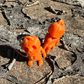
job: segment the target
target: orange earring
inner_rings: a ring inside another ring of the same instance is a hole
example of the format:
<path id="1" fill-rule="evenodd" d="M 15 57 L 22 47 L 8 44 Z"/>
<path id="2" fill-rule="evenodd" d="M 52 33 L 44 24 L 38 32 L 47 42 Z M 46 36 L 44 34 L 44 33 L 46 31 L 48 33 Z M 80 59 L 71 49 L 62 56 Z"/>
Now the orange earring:
<path id="1" fill-rule="evenodd" d="M 45 37 L 44 42 L 43 48 L 44 48 L 47 54 L 49 53 L 50 49 L 54 49 L 56 44 L 57 46 L 60 40 L 60 36 L 61 38 L 65 31 L 64 21 L 62 20 L 60 20 L 60 21 L 52 23 L 49 27 L 48 30 L 48 32 Z"/>
<path id="2" fill-rule="evenodd" d="M 29 66 L 33 66 L 33 61 L 38 61 L 38 65 L 41 66 L 43 64 L 41 52 L 43 53 L 43 56 L 45 59 L 46 55 L 45 50 L 41 47 L 41 43 L 39 39 L 35 36 L 25 36 L 23 40 L 23 43 L 21 43 L 22 49 L 24 49 L 25 53 L 26 51 L 26 56 L 28 59 L 28 64 Z"/>

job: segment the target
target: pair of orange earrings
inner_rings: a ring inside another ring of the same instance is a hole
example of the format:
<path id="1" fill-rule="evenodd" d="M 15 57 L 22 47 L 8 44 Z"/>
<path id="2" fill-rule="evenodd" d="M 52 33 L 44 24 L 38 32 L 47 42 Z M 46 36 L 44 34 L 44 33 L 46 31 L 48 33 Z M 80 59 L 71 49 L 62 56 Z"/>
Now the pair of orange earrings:
<path id="1" fill-rule="evenodd" d="M 50 49 L 54 49 L 56 44 L 57 46 L 60 40 L 60 36 L 61 38 L 65 31 L 64 21 L 62 20 L 57 21 L 59 22 L 55 22 L 50 25 L 48 29 L 48 33 L 46 35 L 44 40 L 44 44 L 42 48 L 41 45 L 41 43 L 39 39 L 35 36 L 25 36 L 23 40 L 23 43 L 21 43 L 22 50 L 23 48 L 26 53 L 26 57 L 30 60 L 28 60 L 28 64 L 29 66 L 33 66 L 33 61 L 38 61 L 38 65 L 41 66 L 43 64 L 41 52 L 43 53 L 43 56 L 45 59 L 46 55 L 47 54 L 48 54 L 50 50 Z"/>

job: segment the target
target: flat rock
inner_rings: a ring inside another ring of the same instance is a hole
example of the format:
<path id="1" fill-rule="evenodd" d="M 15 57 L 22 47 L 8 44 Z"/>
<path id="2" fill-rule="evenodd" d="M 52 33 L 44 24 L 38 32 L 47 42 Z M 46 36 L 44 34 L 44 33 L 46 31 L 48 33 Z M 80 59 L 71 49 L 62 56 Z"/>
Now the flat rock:
<path id="1" fill-rule="evenodd" d="M 19 81 L 21 81 L 32 84 L 38 82 L 40 84 L 45 81 L 43 80 L 44 81 L 39 81 L 43 78 L 47 79 L 44 77 L 49 74 L 51 72 L 51 68 L 48 63 L 47 63 L 45 59 L 43 59 L 44 64 L 43 65 L 39 67 L 37 64 L 37 62 L 33 62 L 33 67 L 31 67 L 27 65 L 27 62 L 23 61 L 25 62 L 19 61 L 17 61 L 12 69 L 12 70 L 7 73 L 8 75 L 12 75 L 16 77 Z M 19 65 L 19 66 L 18 67 L 18 65 Z"/>
<path id="2" fill-rule="evenodd" d="M 53 17 L 58 17 L 64 20 L 67 26 L 66 31 L 74 32 L 76 35 L 73 41 L 74 43 L 79 39 L 78 35 L 80 35 L 84 37 L 84 30 L 83 26 L 84 26 L 83 10 L 79 7 L 79 9 L 78 10 L 73 7 L 77 7 L 76 6 L 71 6 L 74 5 L 82 6 L 83 8 L 83 3 L 79 2 L 83 0 L 78 1 L 74 0 L 59 0 L 60 2 L 64 2 L 62 3 L 61 3 L 49 0 L 40 0 L 40 5 L 33 6 L 31 7 L 25 7 L 23 11 L 21 12 L 22 5 L 21 8 L 19 8 L 18 7 L 20 7 L 19 4 L 16 8 L 14 2 L 6 3 L 5 4 L 5 5 L 8 4 L 7 11 L 5 7 L 4 10 L 4 12 L 7 19 L 3 17 L 1 13 L 0 12 L 1 18 L 0 24 L 4 25 L 5 24 L 7 25 L 8 23 L 7 18 L 10 22 L 10 28 L 8 27 L 3 26 L 1 27 L 0 25 L 1 32 L 0 37 L 4 37 L 4 38 L 0 40 L 0 43 L 4 45 L 8 45 L 9 44 L 14 48 L 19 49 L 17 50 L 21 49 L 21 48 L 17 39 L 17 35 L 26 34 L 35 35 L 38 37 L 43 39 L 45 36 L 45 35 L 47 32 L 48 26 L 53 22 L 58 20 L 56 19 L 50 19 Z M 75 74 L 79 74 L 79 75 L 83 74 L 83 67 L 84 66 L 80 66 L 84 64 L 83 63 L 82 61 L 84 60 L 83 57 L 84 55 L 80 53 L 83 53 L 83 49 L 82 45 L 78 44 L 78 46 L 71 48 L 69 47 L 70 50 L 74 49 L 75 51 L 76 49 L 76 54 L 79 54 L 76 56 L 80 59 L 72 66 L 73 59 L 74 61 L 73 53 L 69 51 L 67 51 L 62 47 L 60 45 L 56 46 L 54 50 L 50 50 L 50 52 L 49 54 L 54 56 L 57 58 L 53 61 L 56 61 L 57 64 L 55 66 L 54 80 L 54 84 L 79 84 L 79 83 L 83 84 L 83 82 L 84 78 L 80 76 L 75 75 Z M 53 68 L 54 67 L 48 66 L 50 65 L 48 61 L 47 63 L 47 59 L 43 59 L 45 65 L 43 65 L 40 67 L 37 66 L 37 62 L 34 62 L 34 67 L 29 67 L 27 64 L 27 59 L 19 56 L 18 60 L 15 63 L 12 69 L 12 70 L 7 73 L 9 75 L 15 76 L 18 80 L 32 84 L 38 82 L 38 84 L 42 84 L 44 83 L 46 78 L 43 77 L 50 73 Z M 64 10 L 68 13 L 67 14 L 63 15 L 56 15 L 45 10 L 44 8 L 49 6 L 53 6 L 56 9 L 60 10 Z M 0 65 L 3 65 L 7 63 L 11 59 L 9 58 L 8 58 L 4 52 L 7 52 L 7 51 L 10 47 L 4 50 L 1 46 L 0 53 L 1 53 L 0 60 Z M 5 79 L 1 78 L 0 79 L 0 83 L 9 84 L 15 84 Z M 24 30 L 22 32 L 18 32 L 18 33 L 13 30 L 18 28 L 22 30 L 24 28 L 26 29 L 26 33 Z M 12 9 L 16 11 L 18 15 L 19 13 L 21 17 L 22 18 L 17 17 L 14 15 L 13 14 Z M 77 13 L 80 15 L 76 17 L 72 17 L 72 15 Z M 25 14 L 33 19 L 30 20 L 29 18 L 26 17 L 25 19 Z M 24 0 L 20 0 L 22 3 L 27 2 Z M 66 35 L 65 41 L 67 38 L 68 34 L 64 34 Z M 70 42 L 70 40 L 65 42 L 66 44 Z M 63 3 L 73 4 L 72 5 L 68 5 Z M 43 80 L 39 81 L 42 77 L 44 78 Z M 3 55 L 3 52 L 5 54 L 5 58 Z M 76 68 L 80 68 L 81 67 L 81 69 L 79 70 Z M 71 9 L 73 9 L 73 13 L 72 13 Z M 13 19 L 11 19 L 11 16 L 13 16 Z M 58 65 L 59 68 L 56 68 L 57 65 Z M 10 6 L 13 4 L 15 6 Z M 67 77 L 66 75 L 71 75 Z M 10 39 L 10 35 L 12 36 Z M 69 70 L 68 68 L 70 68 L 71 69 Z M 17 10 L 16 10 L 17 8 L 19 9 Z M 19 24 L 19 25 L 16 24 L 20 23 Z M 80 43 L 80 41 L 77 42 Z M 72 44 L 71 44 L 71 45 L 75 46 Z M 76 63 L 80 63 L 80 65 L 79 64 Z M 67 70 L 66 67 L 68 67 Z M 77 12 L 82 12 L 80 13 Z M 44 21 L 42 20 L 45 19 Z M 20 21 L 23 20 L 25 21 Z M 39 32 L 37 31 L 40 30 Z M 6 31 L 7 33 L 4 32 Z M 10 42 L 13 41 L 12 43 Z M 70 66 L 71 66 L 71 68 L 69 67 Z M 72 74 L 70 73 L 73 72 Z M 75 76 L 70 76 L 73 75 Z M 11 9 L 11 13 L 10 11 Z M 14 19 L 15 17 L 15 21 Z M 10 29 L 11 27 L 11 31 Z M 3 35 L 2 33 L 3 31 Z M 15 22 L 16 21 L 18 22 Z M 40 25 L 37 25 L 38 24 Z M 72 69 L 72 72 L 71 70 Z M 52 80 L 53 82 L 53 79 Z"/>
<path id="3" fill-rule="evenodd" d="M 56 1 L 63 2 L 61 3 L 66 3 L 72 5 L 76 5 L 84 7 L 84 4 L 83 0 L 54 0 Z"/>
<path id="4" fill-rule="evenodd" d="M 67 76 L 57 80 L 52 84 L 67 84 L 65 83 L 70 84 L 83 84 L 84 82 L 84 77 L 81 77 L 77 75 L 73 75 L 75 76 Z"/>

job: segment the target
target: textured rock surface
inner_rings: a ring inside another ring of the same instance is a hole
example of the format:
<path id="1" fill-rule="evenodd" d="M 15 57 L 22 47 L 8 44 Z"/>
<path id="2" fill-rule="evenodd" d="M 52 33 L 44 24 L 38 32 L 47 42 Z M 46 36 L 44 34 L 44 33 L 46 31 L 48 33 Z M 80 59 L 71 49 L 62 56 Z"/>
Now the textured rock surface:
<path id="1" fill-rule="evenodd" d="M 65 83 L 70 84 L 83 84 L 84 82 L 84 78 L 77 75 L 73 76 L 70 76 L 64 77 L 60 79 L 53 83 L 54 84 L 67 84 Z"/>
<path id="2" fill-rule="evenodd" d="M 5 14 L 5 15 L 2 13 L 2 11 L 1 9 L 0 16 L 1 14 L 0 19 L 1 19 L 0 24 L 0 44 L 6 45 L 10 45 L 16 49 L 21 49 L 21 48 L 17 39 L 17 36 L 20 35 L 24 34 L 35 35 L 41 39 L 43 39 L 47 31 L 48 26 L 53 22 L 58 20 L 60 18 L 64 20 L 67 26 L 66 31 L 74 32 L 72 33 L 68 33 L 66 32 L 63 38 L 65 39 L 63 41 L 65 45 L 63 48 L 62 44 L 60 44 L 57 46 L 56 46 L 54 50 L 50 50 L 50 53 L 48 54 L 53 55 L 51 56 L 50 57 L 51 61 L 48 59 L 43 59 L 45 65 L 43 65 L 40 67 L 37 66 L 37 62 L 34 62 L 34 67 L 31 67 L 27 66 L 27 59 L 22 57 L 20 54 L 12 69 L 8 72 L 7 73 L 8 77 L 10 77 L 9 75 L 15 76 L 11 78 L 13 78 L 16 82 L 17 81 L 16 78 L 22 82 L 18 82 L 19 83 L 24 82 L 32 84 L 37 82 L 37 84 L 45 84 L 46 81 L 45 81 L 48 77 L 47 73 L 48 74 L 52 71 L 50 70 L 54 71 L 52 75 L 51 77 L 50 75 L 50 81 L 49 79 L 50 84 L 53 82 L 55 84 L 83 84 L 84 77 L 79 76 L 75 75 L 78 74 L 84 76 L 83 64 L 84 48 L 83 37 L 84 39 L 84 27 L 83 29 L 84 24 L 83 12 L 81 8 L 79 6 L 79 10 L 73 8 L 76 7 L 71 5 L 66 5 L 66 4 L 53 1 L 49 0 L 41 0 L 39 5 L 28 7 L 24 7 L 22 11 L 21 10 L 22 6 L 17 4 L 18 3 L 10 2 L 4 4 L 8 6 L 2 7 L 6 10 L 3 11 Z M 7 56 L 7 50 L 12 48 L 10 47 L 5 46 L 1 47 L 0 45 L 0 65 L 5 65 L 5 64 L 9 62 L 13 56 L 13 55 L 10 56 L 12 56 L 11 58 Z M 68 13 L 64 15 L 56 15 L 44 9 L 45 7 L 49 7 L 47 6 L 51 6 L 59 10 L 64 10 Z M 2 78 L 0 78 L 0 83 L 3 84 L 16 84 L 14 83 Z M 70 4 L 74 3 L 76 5 L 83 6 L 78 2 L 67 0 L 66 3 L 70 2 Z M 72 15 L 78 13 L 79 16 L 75 17 L 72 17 Z M 23 4 L 27 1 L 24 0 L 20 0 Z M 19 15 L 18 17 L 16 16 L 18 15 L 14 14 L 14 10 Z M 51 59 L 55 57 L 51 57 L 54 56 L 57 58 L 55 60 Z M 64 47 L 68 49 L 70 51 L 66 51 L 64 48 Z M 53 17 L 57 17 L 59 18 L 50 19 Z M 30 19 L 27 17 L 28 16 L 33 19 Z M 72 13 L 71 9 L 73 9 L 73 14 Z M 10 24 L 8 26 L 8 20 Z M 6 16 L 6 18 L 2 17 L 4 16 Z M 0 66 L 0 68 L 4 68 L 1 66 Z M 4 26 L 1 25 L 6 25 L 6 27 Z M 74 75 L 75 76 L 70 76 L 70 75 Z M 24 15 L 25 12 L 26 16 Z M 21 18 L 19 18 L 20 15 Z M 45 79 L 42 79 L 43 77 Z M 64 0 L 59 0 L 62 1 Z M 15 6 L 10 6 L 13 5 Z M 7 33 L 4 32 L 6 31 Z M 69 52 L 72 51 L 74 52 Z M 41 78 L 42 80 L 40 81 Z M 47 83 L 49 84 L 48 81 Z M 75 10 L 76 12 L 74 12 Z M 12 16 L 12 20 L 11 18 Z M 3 35 L 2 33 L 3 31 Z M 50 65 L 51 63 L 51 67 Z M 54 80 L 53 78 L 54 76 Z M 22 20 L 24 21 L 21 21 Z M 76 34 L 73 34 L 74 33 Z M 79 36 L 80 35 L 82 36 Z M 53 64 L 55 65 L 52 65 Z M 67 75 L 69 76 L 66 76 Z"/>
<path id="3" fill-rule="evenodd" d="M 75 59 L 73 59 L 71 63 L 72 63 L 72 64 L 64 69 L 60 69 L 60 67 L 58 63 L 60 62 L 56 61 L 56 59 L 52 60 L 54 67 L 54 71 L 50 78 L 49 79 L 47 83 L 48 84 L 52 84 L 55 80 L 64 76 L 70 75 L 68 76 L 73 75 L 79 74 L 78 75 L 84 76 L 84 67 L 83 69 L 84 65 L 83 67 L 84 63 L 83 60 L 84 56 L 83 58 L 84 54 L 84 42 L 83 44 L 84 40 L 84 37 L 81 37 L 77 35 L 71 34 L 73 33 L 66 32 L 64 35 L 64 37 L 62 37 L 63 39 L 64 48 L 68 50 L 73 53 L 73 57 L 75 57 Z M 78 51 L 77 49 L 78 48 L 81 50 L 83 51 Z M 70 60 L 70 56 L 69 58 L 66 59 L 69 60 Z M 67 66 L 67 63 L 66 64 Z"/>
<path id="4" fill-rule="evenodd" d="M 72 5 L 76 5 L 84 7 L 84 3 L 83 0 L 54 0 L 57 1 L 64 3 L 71 4 Z"/>
<path id="5" fill-rule="evenodd" d="M 73 16 L 80 16 L 84 17 L 84 8 L 76 7 L 72 9 L 72 12 Z"/>

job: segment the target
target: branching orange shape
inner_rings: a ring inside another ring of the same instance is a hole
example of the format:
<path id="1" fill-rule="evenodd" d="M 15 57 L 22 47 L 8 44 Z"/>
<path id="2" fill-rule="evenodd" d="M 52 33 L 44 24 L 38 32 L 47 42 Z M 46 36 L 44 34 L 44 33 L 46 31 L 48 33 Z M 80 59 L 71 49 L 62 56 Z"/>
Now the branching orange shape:
<path id="1" fill-rule="evenodd" d="M 43 64 L 41 52 L 43 53 L 43 57 L 45 58 L 46 56 L 45 50 L 41 47 L 41 43 L 39 39 L 35 36 L 25 36 L 23 40 L 23 43 L 21 43 L 22 49 L 24 49 L 26 53 L 26 55 L 29 60 L 28 59 L 28 64 L 29 66 L 33 66 L 33 62 L 32 64 L 33 61 L 38 61 L 38 65 L 41 66 Z"/>
<path id="2" fill-rule="evenodd" d="M 60 36 L 61 38 L 65 31 L 64 21 L 62 20 L 60 20 L 60 21 L 52 23 L 49 27 L 48 29 L 48 33 L 46 34 L 43 47 L 45 50 L 47 54 L 48 54 L 51 48 L 54 49 L 56 44 L 57 46 L 60 40 Z"/>

